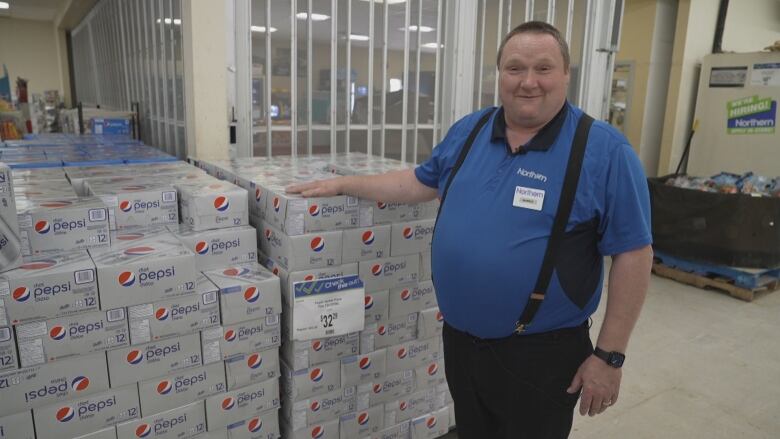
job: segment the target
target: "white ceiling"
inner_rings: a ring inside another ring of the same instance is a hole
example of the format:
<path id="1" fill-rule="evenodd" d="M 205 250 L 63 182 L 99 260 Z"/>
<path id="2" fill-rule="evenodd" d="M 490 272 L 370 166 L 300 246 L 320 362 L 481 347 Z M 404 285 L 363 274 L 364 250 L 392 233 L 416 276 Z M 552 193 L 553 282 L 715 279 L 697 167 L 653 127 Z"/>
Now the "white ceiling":
<path id="1" fill-rule="evenodd" d="M 69 2 L 66 0 L 2 0 L 10 4 L 9 10 L 0 10 L 0 16 L 21 19 L 48 21 L 53 21 L 57 16 L 61 9 L 65 7 Z"/>

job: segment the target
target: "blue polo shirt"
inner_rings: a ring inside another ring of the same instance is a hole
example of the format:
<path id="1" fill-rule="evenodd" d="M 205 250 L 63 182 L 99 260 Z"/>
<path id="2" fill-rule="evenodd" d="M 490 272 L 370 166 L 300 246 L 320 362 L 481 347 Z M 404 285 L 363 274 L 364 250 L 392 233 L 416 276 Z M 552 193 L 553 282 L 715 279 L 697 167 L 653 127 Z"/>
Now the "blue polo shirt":
<path id="1" fill-rule="evenodd" d="M 465 117 L 452 126 L 444 139 L 433 151 L 431 158 L 415 169 L 417 179 L 441 194 L 466 138 L 486 110 L 494 112 L 476 138 L 471 150 L 453 181 L 441 210 L 432 243 L 432 275 L 440 308 L 448 325 L 482 338 L 504 337 L 511 334 L 536 282 L 557 209 L 574 133 L 582 111 L 567 102 L 558 114 L 517 153 L 512 153 L 506 138 L 503 108 L 482 110 Z M 626 138 L 608 124 L 596 120 L 591 127 L 575 201 L 547 294 L 527 333 L 536 333 L 580 325 L 595 311 L 600 299 L 603 282 L 603 255 L 615 255 L 651 244 L 650 202 L 646 178 L 639 160 Z M 533 194 L 533 202 L 515 193 Z"/>

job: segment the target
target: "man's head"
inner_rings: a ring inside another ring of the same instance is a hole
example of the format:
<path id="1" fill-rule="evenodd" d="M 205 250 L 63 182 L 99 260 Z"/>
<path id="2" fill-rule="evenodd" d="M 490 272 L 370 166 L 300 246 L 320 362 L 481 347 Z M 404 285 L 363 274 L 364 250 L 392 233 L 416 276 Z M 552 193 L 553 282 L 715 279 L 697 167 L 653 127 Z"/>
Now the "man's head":
<path id="1" fill-rule="evenodd" d="M 499 90 L 501 101 L 505 109 L 505 116 L 509 124 L 526 128 L 540 128 L 554 117 L 564 104 L 569 80 L 569 58 L 567 45 L 556 28 L 546 23 L 538 22 L 527 22 L 513 29 L 504 39 L 499 49 L 498 59 L 499 77 Z"/>

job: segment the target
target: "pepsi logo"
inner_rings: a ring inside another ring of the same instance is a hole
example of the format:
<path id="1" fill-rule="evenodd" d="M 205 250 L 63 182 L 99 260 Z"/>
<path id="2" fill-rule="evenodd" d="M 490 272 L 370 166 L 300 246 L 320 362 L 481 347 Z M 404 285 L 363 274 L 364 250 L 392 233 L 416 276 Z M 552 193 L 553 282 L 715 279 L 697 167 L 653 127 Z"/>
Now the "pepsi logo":
<path id="1" fill-rule="evenodd" d="M 60 422 L 67 422 L 73 419 L 75 412 L 73 408 L 68 406 L 66 406 L 59 409 L 56 413 L 56 419 Z"/>
<path id="2" fill-rule="evenodd" d="M 370 245 L 374 243 L 375 237 L 373 231 L 369 230 L 362 234 L 362 240 L 365 245 Z"/>
<path id="3" fill-rule="evenodd" d="M 196 253 L 200 255 L 205 255 L 207 254 L 209 250 L 209 246 L 207 242 L 203 241 L 198 241 L 196 244 L 195 249 Z"/>
<path id="4" fill-rule="evenodd" d="M 226 269 L 223 271 L 223 275 L 234 277 L 237 276 L 241 276 L 246 274 L 250 271 L 248 268 L 240 267 L 233 267 Z"/>
<path id="5" fill-rule="evenodd" d="M 224 212 L 229 209 L 229 199 L 226 197 L 221 195 L 216 197 L 213 203 L 215 209 L 220 212 Z"/>
<path id="6" fill-rule="evenodd" d="M 88 388 L 90 383 L 90 381 L 87 377 L 83 376 L 78 376 L 72 380 L 71 385 L 72 389 L 73 389 L 79 392 L 84 390 Z"/>
<path id="7" fill-rule="evenodd" d="M 304 277 L 304 281 L 313 281 L 315 278 L 315 276 L 311 274 L 309 274 Z"/>
<path id="8" fill-rule="evenodd" d="M 374 276 L 378 276 L 382 274 L 382 266 L 379 264 L 373 264 L 371 268 L 371 272 Z"/>
<path id="9" fill-rule="evenodd" d="M 254 286 L 249 286 L 244 292 L 244 298 L 247 302 L 252 303 L 256 302 L 259 298 L 260 297 L 260 293 L 258 289 Z"/>
<path id="10" fill-rule="evenodd" d="M 312 402 L 310 406 L 311 411 L 314 412 L 318 411 L 320 408 L 320 403 L 316 400 Z"/>
<path id="11" fill-rule="evenodd" d="M 400 297 L 403 301 L 407 301 L 411 296 L 411 294 L 410 290 L 406 289 L 405 289 L 400 292 Z"/>
<path id="12" fill-rule="evenodd" d="M 231 410 L 235 405 L 235 398 L 231 397 L 228 397 L 222 400 L 221 406 L 223 410 Z"/>
<path id="13" fill-rule="evenodd" d="M 135 275 L 133 272 L 127 271 L 126 272 L 122 272 L 118 277 L 118 282 L 124 287 L 129 287 L 133 285 L 136 279 Z"/>
<path id="14" fill-rule="evenodd" d="M 19 267 L 20 269 L 31 270 L 36 270 L 49 268 L 53 266 L 57 265 L 57 262 L 52 260 L 40 260 L 31 262 L 23 264 Z"/>
<path id="15" fill-rule="evenodd" d="M 50 337 L 55 340 L 61 340 L 65 337 L 66 333 L 66 331 L 64 327 L 60 325 L 57 325 L 53 327 L 52 328 L 49 332 Z"/>
<path id="16" fill-rule="evenodd" d="M 224 334 L 224 339 L 228 342 L 232 342 L 235 340 L 237 335 L 235 330 L 231 329 L 228 329 Z"/>
<path id="17" fill-rule="evenodd" d="M 119 203 L 119 207 L 121 211 L 126 212 L 126 213 L 131 211 L 132 209 L 132 204 L 130 201 L 124 200 Z"/>
<path id="18" fill-rule="evenodd" d="M 274 197 L 272 201 L 273 208 L 275 212 L 278 212 L 280 208 L 281 203 L 279 197 Z"/>
<path id="19" fill-rule="evenodd" d="M 310 377 L 311 381 L 316 382 L 317 382 L 321 381 L 324 376 L 324 371 L 320 368 L 314 368 L 310 373 Z"/>
<path id="20" fill-rule="evenodd" d="M 252 418 L 247 425 L 248 430 L 252 433 L 256 433 L 260 431 L 262 428 L 263 424 L 261 419 L 259 418 Z"/>
<path id="21" fill-rule="evenodd" d="M 312 439 L 319 439 L 324 435 L 325 431 L 323 427 L 318 425 L 314 427 L 311 431 L 311 435 Z"/>
<path id="22" fill-rule="evenodd" d="M 159 307 L 155 313 L 155 317 L 156 317 L 158 321 L 165 321 L 169 317 L 170 313 L 168 309 L 164 307 Z"/>
<path id="23" fill-rule="evenodd" d="M 258 353 L 252 353 L 247 360 L 247 366 L 252 369 L 256 369 L 262 365 L 262 356 Z"/>
<path id="24" fill-rule="evenodd" d="M 46 201 L 48 202 L 44 202 L 40 203 L 40 206 L 50 208 L 60 208 L 64 207 L 69 206 L 73 203 L 69 201 Z"/>
<path id="25" fill-rule="evenodd" d="M 428 375 L 431 376 L 435 375 L 438 371 L 438 365 L 437 363 L 433 363 L 428 366 L 427 371 Z"/>
<path id="26" fill-rule="evenodd" d="M 377 202 L 377 207 L 381 210 L 382 210 L 386 208 L 387 204 L 382 202 Z"/>
<path id="27" fill-rule="evenodd" d="M 264 234 L 267 240 L 270 240 L 272 233 L 273 232 L 269 229 L 265 229 L 265 230 Z"/>
<path id="28" fill-rule="evenodd" d="M 402 411 L 405 411 L 408 407 L 408 403 L 405 401 L 400 401 L 399 405 L 399 409 Z"/>
<path id="29" fill-rule="evenodd" d="M 374 384 L 373 387 L 373 392 L 376 394 L 380 393 L 382 390 L 382 385 L 380 384 Z"/>
<path id="30" fill-rule="evenodd" d="M 367 294 L 364 299 L 364 309 L 366 310 L 368 310 L 373 307 L 374 301 L 372 296 Z"/>
<path id="31" fill-rule="evenodd" d="M 402 232 L 404 238 L 406 239 L 410 239 L 412 238 L 414 234 L 412 228 L 410 227 L 405 227 Z"/>
<path id="32" fill-rule="evenodd" d="M 378 334 L 383 336 L 384 335 L 386 334 L 386 327 L 383 325 L 382 325 L 378 327 L 377 332 Z"/>
<path id="33" fill-rule="evenodd" d="M 362 358 L 361 358 L 358 364 L 360 368 L 360 369 L 365 370 L 371 367 L 371 359 L 368 357 L 364 357 Z"/>
<path id="34" fill-rule="evenodd" d="M 157 250 L 153 247 L 147 246 L 140 246 L 138 247 L 132 247 L 125 250 L 124 254 L 132 256 L 141 256 L 150 254 L 155 252 Z"/>
<path id="35" fill-rule="evenodd" d="M 49 232 L 51 228 L 49 222 L 44 220 L 37 221 L 34 227 L 35 231 L 40 234 L 45 234 Z"/>
<path id="36" fill-rule="evenodd" d="M 403 347 L 401 347 L 397 352 L 397 356 L 399 359 L 403 359 L 406 358 L 407 354 L 407 350 Z"/>
<path id="37" fill-rule="evenodd" d="M 125 233 L 123 234 L 119 234 L 115 236 L 115 240 L 116 239 L 120 241 L 130 241 L 140 239 L 144 237 L 145 235 L 141 233 Z"/>
<path id="38" fill-rule="evenodd" d="M 272 271 L 273 274 L 278 276 L 279 272 L 279 268 L 278 267 L 274 267 Z"/>
<path id="39" fill-rule="evenodd" d="M 142 361 L 143 357 L 143 353 L 139 350 L 138 349 L 134 349 L 128 353 L 126 358 L 127 362 L 133 365 L 137 365 L 138 364 Z"/>
<path id="40" fill-rule="evenodd" d="M 323 344 L 320 340 L 316 340 L 312 342 L 312 349 L 316 351 L 320 351 L 322 349 L 323 345 Z"/>
<path id="41" fill-rule="evenodd" d="M 318 236 L 312 239 L 310 243 L 311 250 L 315 252 L 319 252 L 323 250 L 325 246 L 325 242 L 323 238 Z"/>
<path id="42" fill-rule="evenodd" d="M 21 286 L 22 287 L 17 287 L 13 292 L 12 296 L 15 301 L 19 302 L 23 302 L 27 301 L 30 297 L 30 291 L 27 287 Z"/>
<path id="43" fill-rule="evenodd" d="M 171 391 L 173 386 L 172 385 L 171 381 L 167 380 L 162 380 L 157 386 L 156 390 L 157 390 L 158 394 L 163 395 L 167 395 Z"/>
<path id="44" fill-rule="evenodd" d="M 262 195 L 262 190 L 259 188 L 258 187 L 255 191 L 255 195 L 256 201 L 260 202 Z"/>
<path id="45" fill-rule="evenodd" d="M 363 412 L 358 415 L 357 420 L 358 424 L 361 425 L 365 425 L 369 422 L 370 418 L 368 412 Z"/>
<path id="46" fill-rule="evenodd" d="M 310 215 L 315 217 L 319 215 L 320 211 L 320 209 L 318 205 L 317 204 L 313 204 L 309 207 L 308 211 Z"/>
<path id="47" fill-rule="evenodd" d="M 445 319 L 443 319 L 443 315 L 441 311 L 437 311 L 436 316 L 436 320 L 440 322 L 441 322 Z"/>
<path id="48" fill-rule="evenodd" d="M 435 416 L 432 416 L 428 418 L 426 422 L 426 426 L 430 429 L 434 428 L 436 426 L 437 422 L 437 420 Z"/>
<path id="49" fill-rule="evenodd" d="M 152 428 L 149 424 L 145 424 L 145 423 L 140 425 L 136 428 L 135 433 L 138 438 L 144 438 L 148 436 L 152 432 Z"/>

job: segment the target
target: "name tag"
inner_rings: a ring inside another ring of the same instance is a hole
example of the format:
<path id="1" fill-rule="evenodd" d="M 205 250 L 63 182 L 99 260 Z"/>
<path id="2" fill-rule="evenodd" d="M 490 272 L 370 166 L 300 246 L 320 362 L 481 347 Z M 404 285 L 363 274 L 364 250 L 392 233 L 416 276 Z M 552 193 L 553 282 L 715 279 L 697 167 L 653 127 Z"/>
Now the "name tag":
<path id="1" fill-rule="evenodd" d="M 518 186 L 516 186 L 513 202 L 513 206 L 523 208 L 539 211 L 542 211 L 545 194 L 546 191 L 542 190 Z"/>

